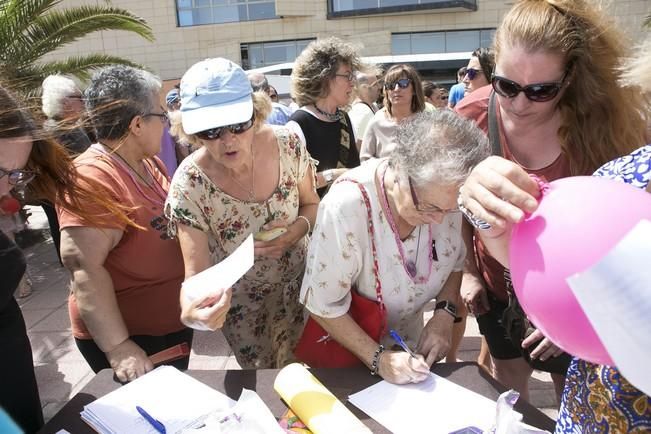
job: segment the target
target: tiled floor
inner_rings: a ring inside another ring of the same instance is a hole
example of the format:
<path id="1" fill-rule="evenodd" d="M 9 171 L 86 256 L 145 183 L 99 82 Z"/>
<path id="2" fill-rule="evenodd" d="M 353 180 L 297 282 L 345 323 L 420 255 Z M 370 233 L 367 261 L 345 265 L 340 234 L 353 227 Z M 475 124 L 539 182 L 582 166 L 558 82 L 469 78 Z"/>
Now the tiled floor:
<path id="1" fill-rule="evenodd" d="M 25 319 L 34 354 L 34 362 L 45 418 L 49 419 L 75 394 L 92 378 L 93 374 L 78 351 L 71 336 L 70 325 L 67 312 L 68 272 L 59 265 L 51 240 L 47 239 L 25 250 L 30 278 L 33 283 L 33 293 L 29 297 L 19 300 Z M 190 364 L 190 369 L 235 369 L 239 368 L 221 332 L 195 332 Z M 556 408 L 553 387 L 547 374 L 536 373 L 530 382 L 532 403 L 551 417 L 556 417 Z M 475 320 L 470 319 L 458 356 L 463 360 L 475 360 L 479 351 L 480 339 Z M 33 208 L 29 227 L 47 229 L 47 222 L 40 208 Z"/>

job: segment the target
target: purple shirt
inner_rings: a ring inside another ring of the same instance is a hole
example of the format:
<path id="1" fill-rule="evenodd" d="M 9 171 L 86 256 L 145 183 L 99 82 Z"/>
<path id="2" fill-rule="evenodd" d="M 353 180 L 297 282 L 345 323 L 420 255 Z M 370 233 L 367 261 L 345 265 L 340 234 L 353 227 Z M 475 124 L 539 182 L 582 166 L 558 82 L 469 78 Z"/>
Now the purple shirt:
<path id="1" fill-rule="evenodd" d="M 172 177 L 178 166 L 177 158 L 176 153 L 176 143 L 174 139 L 171 135 L 167 126 L 165 126 L 163 134 L 161 140 L 161 147 L 160 151 L 157 155 L 163 162 L 167 169 L 169 176 Z"/>

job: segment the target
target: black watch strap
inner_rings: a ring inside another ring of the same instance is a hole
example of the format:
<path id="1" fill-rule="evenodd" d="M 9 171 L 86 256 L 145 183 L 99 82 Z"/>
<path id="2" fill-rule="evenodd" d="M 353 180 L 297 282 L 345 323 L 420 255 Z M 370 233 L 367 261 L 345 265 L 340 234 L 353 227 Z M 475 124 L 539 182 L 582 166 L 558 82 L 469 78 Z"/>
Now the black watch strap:
<path id="1" fill-rule="evenodd" d="M 462 321 L 461 317 L 457 316 L 457 308 L 454 304 L 447 300 L 443 300 L 436 303 L 434 311 L 439 310 L 443 310 L 448 313 L 454 318 L 454 322 L 457 323 Z"/>

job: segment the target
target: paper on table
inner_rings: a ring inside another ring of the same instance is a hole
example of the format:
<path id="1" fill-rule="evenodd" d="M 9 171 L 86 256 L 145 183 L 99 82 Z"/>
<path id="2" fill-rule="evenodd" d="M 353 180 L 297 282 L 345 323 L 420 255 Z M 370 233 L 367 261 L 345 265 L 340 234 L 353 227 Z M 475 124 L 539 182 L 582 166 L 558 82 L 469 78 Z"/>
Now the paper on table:
<path id="1" fill-rule="evenodd" d="M 269 408 L 255 391 L 243 389 L 240 397 L 235 406 L 225 412 L 220 412 L 212 414 L 204 421 L 205 425 L 197 429 L 189 429 L 183 430 L 182 434 L 215 434 L 226 433 L 233 434 L 237 433 L 248 434 L 284 434 L 285 432 L 279 425 Z"/>
<path id="2" fill-rule="evenodd" d="M 82 418 L 98 432 L 105 433 L 157 434 L 156 430 L 137 412 L 136 405 L 140 406 L 165 425 L 168 434 L 179 433 L 183 429 L 201 424 L 204 418 L 211 413 L 231 408 L 236 403 L 232 399 L 170 366 L 162 366 L 131 382 L 85 406 L 81 414 Z"/>
<path id="3" fill-rule="evenodd" d="M 281 369 L 275 380 L 273 387 L 289 407 L 313 433 L 318 434 L 342 433 L 353 434 L 370 433 L 369 429 L 324 386 L 304 367 L 297 363 L 293 363 Z"/>
<path id="4" fill-rule="evenodd" d="M 219 263 L 195 275 L 184 281 L 182 285 L 185 290 L 185 296 L 191 301 L 195 300 L 210 294 L 214 291 L 221 289 L 226 289 L 231 287 L 254 265 L 254 247 L 253 236 L 249 235 L 245 241 L 230 255 Z"/>
<path id="5" fill-rule="evenodd" d="M 397 385 L 382 381 L 350 396 L 349 401 L 395 434 L 422 432 L 446 434 L 465 427 L 474 426 L 485 431 L 489 430 L 495 422 L 496 410 L 496 402 L 460 386 L 432 373 L 428 379 L 418 384 Z"/>
<path id="6" fill-rule="evenodd" d="M 648 263 L 651 256 L 651 222 L 643 220 L 634 227 L 604 258 L 587 270 L 569 277 L 567 281 L 582 308 L 615 364 L 625 378 L 644 393 L 651 396 L 651 377 L 647 369 L 651 361 L 651 315 L 651 268 Z"/>

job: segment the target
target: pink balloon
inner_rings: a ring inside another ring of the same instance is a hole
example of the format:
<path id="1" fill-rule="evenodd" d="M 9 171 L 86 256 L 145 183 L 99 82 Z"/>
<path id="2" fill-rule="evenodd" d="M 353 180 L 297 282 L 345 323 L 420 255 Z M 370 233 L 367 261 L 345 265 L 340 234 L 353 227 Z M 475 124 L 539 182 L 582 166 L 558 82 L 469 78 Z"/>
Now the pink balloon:
<path id="1" fill-rule="evenodd" d="M 560 179 L 549 184 L 536 211 L 514 227 L 510 244 L 510 268 L 513 285 L 519 301 L 530 320 L 553 342 L 565 351 L 582 359 L 599 364 L 613 365 L 612 360 L 594 330 L 568 285 L 565 279 L 592 266 L 604 256 L 642 219 L 651 219 L 651 195 L 627 184 L 603 178 L 582 176 Z"/>

